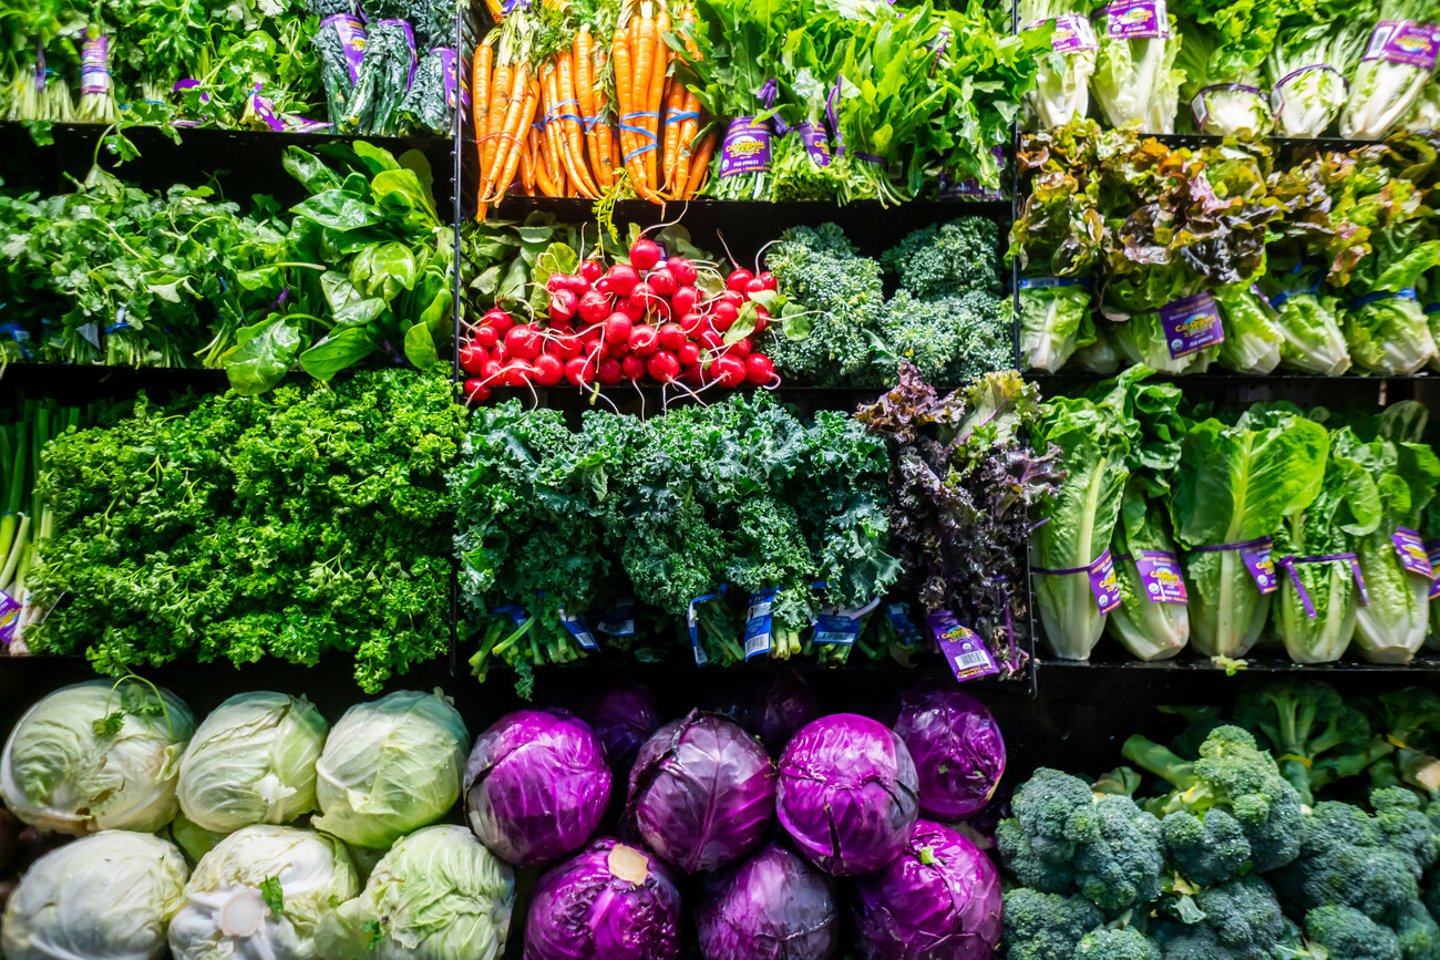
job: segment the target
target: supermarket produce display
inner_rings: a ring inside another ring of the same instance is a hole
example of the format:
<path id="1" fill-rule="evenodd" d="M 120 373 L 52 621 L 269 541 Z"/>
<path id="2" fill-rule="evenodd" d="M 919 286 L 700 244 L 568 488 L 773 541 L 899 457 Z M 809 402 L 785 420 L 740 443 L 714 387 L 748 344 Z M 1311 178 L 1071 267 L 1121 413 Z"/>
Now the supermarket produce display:
<path id="1" fill-rule="evenodd" d="M 483 3 L 137 3 L 41 4 L 0 17 L 0 959 L 403 960 L 1440 960 L 1440 479 L 1439 300 L 1440 11 L 1405 0 L 1220 4 L 1204 0 L 487 0 Z"/>

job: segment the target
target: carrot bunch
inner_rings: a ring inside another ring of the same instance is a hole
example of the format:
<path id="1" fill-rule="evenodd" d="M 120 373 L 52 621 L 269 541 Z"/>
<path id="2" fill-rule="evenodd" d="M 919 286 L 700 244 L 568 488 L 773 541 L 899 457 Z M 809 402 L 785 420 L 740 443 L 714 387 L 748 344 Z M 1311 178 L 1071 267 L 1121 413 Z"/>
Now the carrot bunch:
<path id="1" fill-rule="evenodd" d="M 530 196 L 603 198 L 632 195 L 658 203 L 692 198 L 704 184 L 716 143 L 696 97 L 675 73 L 674 64 L 684 62 L 665 41 L 672 27 L 666 0 L 630 0 L 607 24 L 597 15 L 581 18 L 562 5 L 565 0 L 546 0 L 537 7 L 517 6 L 476 50 L 472 63 L 473 120 L 480 172 L 477 206 L 479 220 L 513 188 Z M 693 11 L 687 7 L 680 17 L 693 20 Z M 692 43 L 686 53 L 697 56 Z"/>

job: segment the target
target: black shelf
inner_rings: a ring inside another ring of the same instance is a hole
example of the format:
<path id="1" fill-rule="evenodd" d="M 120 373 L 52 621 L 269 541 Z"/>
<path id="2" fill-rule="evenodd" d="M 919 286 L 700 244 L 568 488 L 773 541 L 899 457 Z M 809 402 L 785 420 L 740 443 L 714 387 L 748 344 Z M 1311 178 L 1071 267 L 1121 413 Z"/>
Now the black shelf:
<path id="1" fill-rule="evenodd" d="M 1378 664 L 1355 660 L 1318 664 L 1299 664 L 1271 655 L 1243 658 L 1245 666 L 1234 674 L 1304 675 L 1319 678 L 1355 675 L 1381 675 L 1440 676 L 1440 654 L 1423 651 L 1409 664 Z M 1036 664 L 1042 686 L 1045 675 L 1061 672 L 1076 674 L 1120 673 L 1125 674 L 1217 674 L 1223 677 L 1229 676 L 1225 668 L 1217 665 L 1210 660 L 1187 657 L 1183 655 L 1179 658 L 1165 661 L 1111 660 L 1073 661 L 1042 657 Z"/>

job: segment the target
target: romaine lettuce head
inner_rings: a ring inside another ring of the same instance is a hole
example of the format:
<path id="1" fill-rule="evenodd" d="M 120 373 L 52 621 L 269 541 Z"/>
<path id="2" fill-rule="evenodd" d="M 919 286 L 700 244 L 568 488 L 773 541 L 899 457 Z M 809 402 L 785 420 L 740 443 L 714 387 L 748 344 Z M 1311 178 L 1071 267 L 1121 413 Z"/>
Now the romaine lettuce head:
<path id="1" fill-rule="evenodd" d="M 175 845 L 148 834 L 117 830 L 105 830 L 50 851 L 31 865 L 10 897 L 0 928 L 0 955 L 15 960 L 157 960 L 165 953 L 167 926 L 182 904 L 187 871 L 184 859 Z"/>
<path id="2" fill-rule="evenodd" d="M 919 820 L 902 854 L 884 869 L 856 880 L 854 906 L 859 952 L 863 960 L 928 960 L 939 957 L 957 960 L 985 960 L 993 955 L 1002 934 L 1000 875 L 985 853 L 960 833 L 940 824 Z"/>
<path id="3" fill-rule="evenodd" d="M 835 955 L 839 936 L 838 909 L 832 880 L 787 848 L 773 843 L 751 857 L 705 879 L 702 899 L 696 911 L 696 925 L 701 956 L 706 960 L 828 960 Z"/>
<path id="4" fill-rule="evenodd" d="M 1082 285 L 1025 288 L 1020 291 L 1020 309 L 1022 352 L 1029 368 L 1046 372 L 1058 372 L 1077 350 L 1092 345 L 1096 340 L 1095 324 L 1092 314 L 1092 292 Z"/>
<path id="5" fill-rule="evenodd" d="M 1106 25 L 1106 18 L 1102 15 L 1095 20 L 1095 27 L 1100 46 L 1092 83 L 1092 90 L 1110 126 L 1117 128 L 1136 127 L 1144 134 L 1174 134 L 1180 87 L 1185 78 L 1184 71 L 1176 68 L 1176 60 L 1182 45 L 1182 37 L 1174 16 L 1169 17 L 1169 38 L 1110 39 Z"/>
<path id="6" fill-rule="evenodd" d="M 687 717 L 664 725 L 641 749 L 629 777 L 627 815 L 650 850 L 688 873 L 712 871 L 755 849 L 768 834 L 774 812 L 775 767 L 764 747 L 735 723 L 723 718 L 692 711 Z"/>
<path id="7" fill-rule="evenodd" d="M 1205 656 L 1243 657 L 1259 638 L 1268 617 L 1272 594 L 1262 594 L 1247 565 L 1239 545 L 1276 534 L 1285 518 L 1309 506 L 1318 494 L 1328 447 L 1328 434 L 1321 425 L 1296 414 L 1270 410 L 1260 415 L 1245 414 L 1234 426 L 1213 418 L 1193 425 L 1184 439 L 1171 510 L 1176 539 L 1189 550 L 1184 567 L 1190 590 L 1191 643 Z"/>
<path id="8" fill-rule="evenodd" d="M 94 680 L 60 689 L 39 700 L 18 720 L 0 756 L 0 797 L 19 819 L 40 829 L 78 835 L 105 829 L 125 829 L 149 833 L 163 828 L 177 813 L 176 785 L 181 757 L 194 730 L 194 718 L 188 707 L 174 694 L 141 681 Z"/>
<path id="9" fill-rule="evenodd" d="M 224 701 L 202 721 L 181 761 L 177 795 L 182 811 L 197 827 L 226 834 L 257 823 L 285 824 L 315 809 L 316 764 L 324 745 L 329 726 L 319 712 L 305 699 L 272 692 L 259 691 L 238 694 Z"/>
<path id="10" fill-rule="evenodd" d="M 1423 309 L 1413 300 L 1396 297 L 1351 306 L 1343 315 L 1346 342 L 1356 368 L 1360 372 L 1380 376 L 1408 376 L 1437 361 L 1437 348 Z"/>
<path id="11" fill-rule="evenodd" d="M 998 723 L 986 706 L 970 694 L 926 684 L 903 693 L 894 729 L 908 749 L 917 769 L 920 811 L 926 815 L 949 820 L 965 819 L 983 809 L 994 795 L 1006 766 L 1006 746 Z"/>
<path id="12" fill-rule="evenodd" d="M 1112 553 L 1116 558 L 1115 565 L 1121 589 L 1121 605 L 1108 616 L 1105 630 L 1137 659 L 1148 662 L 1171 659 L 1187 646 L 1190 636 L 1189 604 L 1156 602 L 1148 595 L 1135 560 L 1143 550 L 1164 552 L 1178 555 L 1161 502 L 1152 501 L 1146 494 L 1141 480 L 1133 479 L 1126 489 L 1120 519 L 1115 528 Z"/>
<path id="13" fill-rule="evenodd" d="M 452 808 L 458 798 L 468 736 L 463 720 L 448 700 L 438 690 L 430 694 L 402 690 L 377 700 L 352 706 L 332 729 L 317 765 L 317 799 L 322 815 L 313 820 L 314 827 L 361 847 L 385 848 L 404 834 L 439 819 Z"/>
<path id="14" fill-rule="evenodd" d="M 519 710 L 503 716 L 477 739 L 465 770 L 465 804 L 470 825 L 483 844 L 507 862 L 525 866 L 541 865 L 582 847 L 599 825 L 611 796 L 612 778 L 601 743 L 587 723 L 560 710 Z"/>
<path id="15" fill-rule="evenodd" d="M 1221 346 L 1211 346 L 1178 358 L 1172 356 L 1168 346 L 1159 310 L 1149 310 L 1132 314 L 1127 320 L 1113 324 L 1110 328 L 1110 337 L 1119 354 L 1130 364 L 1141 364 L 1157 372 L 1175 375 L 1204 372 L 1220 353 Z"/>
<path id="16" fill-rule="evenodd" d="M 882 868 L 899 856 L 918 816 L 918 779 L 915 765 L 905 744 L 894 732 L 872 719 L 854 714 L 833 714 L 814 721 L 795 734 L 780 758 L 776 803 L 778 820 L 810 862 L 834 876 L 854 876 Z"/>
<path id="17" fill-rule="evenodd" d="M 1338 312 L 1339 298 L 1300 291 L 1286 298 L 1279 308 L 1278 325 L 1285 339 L 1281 347 L 1281 364 L 1283 368 L 1325 376 L 1339 376 L 1349 371 L 1352 361 Z"/>
<path id="18" fill-rule="evenodd" d="M 1225 334 L 1224 342 L 1220 346 L 1219 365 L 1233 372 L 1250 375 L 1263 375 L 1271 373 L 1280 364 L 1285 338 L 1274 311 L 1261 301 L 1248 284 L 1230 284 L 1212 292 L 1220 308 Z"/>
<path id="19" fill-rule="evenodd" d="M 318 939 L 320 960 L 497 960 L 504 952 L 515 899 L 513 870 L 488 851 L 465 826 L 439 825 L 421 829 L 397 841 L 375 867 L 359 896 L 348 901 L 324 918 Z"/>
<path id="20" fill-rule="evenodd" d="M 585 851 L 551 869 L 537 883 L 526 918 L 524 960 L 673 960 L 679 954 L 681 899 L 674 875 L 664 863 L 641 850 L 605 837 L 592 843 Z"/>
<path id="21" fill-rule="evenodd" d="M 310 960 L 316 956 L 316 938 L 321 922 L 341 904 L 357 895 L 360 883 L 342 842 L 311 830 L 283 826 L 259 825 L 244 828 L 226 838 L 200 860 L 185 888 L 185 904 L 171 922 L 168 938 L 174 960 Z"/>

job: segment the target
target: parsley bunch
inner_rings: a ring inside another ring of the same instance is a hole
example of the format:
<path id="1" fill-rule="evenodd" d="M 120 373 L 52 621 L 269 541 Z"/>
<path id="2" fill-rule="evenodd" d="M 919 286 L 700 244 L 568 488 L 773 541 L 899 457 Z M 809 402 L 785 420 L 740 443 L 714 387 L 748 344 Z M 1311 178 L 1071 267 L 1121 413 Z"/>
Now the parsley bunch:
<path id="1" fill-rule="evenodd" d="M 115 675 L 193 655 L 203 662 L 224 658 L 239 666 L 270 656 L 310 666 L 332 651 L 354 657 L 356 681 L 369 693 L 417 662 L 438 656 L 448 648 L 450 498 L 443 474 L 459 453 L 463 417 L 443 380 L 395 370 L 358 375 L 334 388 L 285 386 L 264 399 L 227 394 L 186 407 L 159 408 L 141 399 L 133 415 L 112 427 L 67 434 L 48 446 L 49 468 L 38 487 L 55 514 L 57 534 L 43 545 L 33 579 L 36 605 L 53 611 L 26 635 L 34 652 L 86 654 L 99 670 Z"/>

